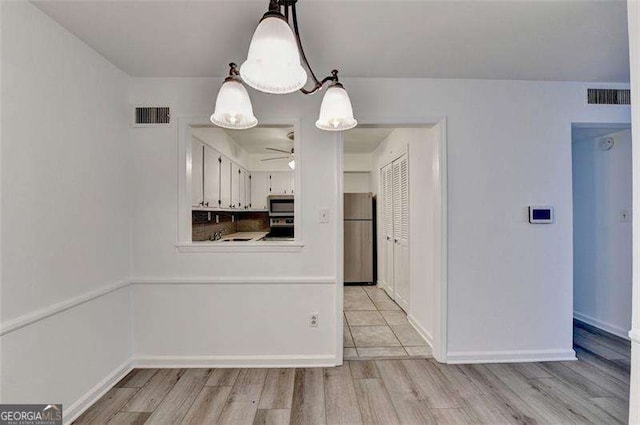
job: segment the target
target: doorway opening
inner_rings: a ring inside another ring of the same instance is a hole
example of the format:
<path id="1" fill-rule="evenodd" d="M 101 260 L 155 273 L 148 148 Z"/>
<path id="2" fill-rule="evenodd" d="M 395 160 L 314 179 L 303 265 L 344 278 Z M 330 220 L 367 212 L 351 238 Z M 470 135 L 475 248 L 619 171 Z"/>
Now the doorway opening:
<path id="1" fill-rule="evenodd" d="M 348 360 L 378 358 L 434 357 L 440 361 L 446 361 L 446 321 L 444 317 L 446 302 L 446 165 L 445 120 L 431 123 L 409 124 L 367 124 L 343 134 L 343 180 L 344 184 L 343 269 L 344 290 L 343 295 L 343 357 Z"/>
<path id="2" fill-rule="evenodd" d="M 606 345 L 608 360 L 628 362 L 630 354 L 628 335 L 631 325 L 632 291 L 632 185 L 631 130 L 629 124 L 573 124 L 572 129 L 573 230 L 573 280 L 574 347 L 579 357 L 584 351 L 602 354 L 597 348 Z"/>

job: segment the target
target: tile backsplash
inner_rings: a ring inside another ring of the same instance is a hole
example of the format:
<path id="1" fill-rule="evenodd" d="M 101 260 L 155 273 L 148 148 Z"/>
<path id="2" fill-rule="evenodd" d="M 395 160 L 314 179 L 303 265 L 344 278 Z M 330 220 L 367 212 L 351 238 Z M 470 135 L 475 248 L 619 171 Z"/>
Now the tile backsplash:
<path id="1" fill-rule="evenodd" d="M 269 218 L 267 213 L 263 212 L 242 212 L 196 211 L 192 211 L 192 241 L 205 241 L 212 240 L 215 233 L 221 231 L 223 236 L 238 232 L 246 232 L 269 231 Z M 218 218 L 219 223 L 216 223 L 216 215 Z M 234 216 L 234 221 L 231 220 Z"/>

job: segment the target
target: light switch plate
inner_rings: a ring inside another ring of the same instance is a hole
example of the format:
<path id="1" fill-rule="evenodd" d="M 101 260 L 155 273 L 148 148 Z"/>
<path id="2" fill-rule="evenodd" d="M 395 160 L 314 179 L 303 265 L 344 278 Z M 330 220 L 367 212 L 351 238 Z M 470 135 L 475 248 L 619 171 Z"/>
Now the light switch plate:
<path id="1" fill-rule="evenodd" d="M 322 223 L 329 223 L 329 210 L 327 209 L 321 209 L 319 212 L 319 222 Z"/>

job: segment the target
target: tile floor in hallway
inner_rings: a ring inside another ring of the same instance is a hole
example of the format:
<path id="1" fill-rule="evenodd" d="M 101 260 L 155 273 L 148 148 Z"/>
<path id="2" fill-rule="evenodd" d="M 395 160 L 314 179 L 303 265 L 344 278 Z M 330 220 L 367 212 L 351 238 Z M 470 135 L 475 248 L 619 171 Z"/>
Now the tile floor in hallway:
<path id="1" fill-rule="evenodd" d="M 384 358 L 431 357 L 431 348 L 427 343 L 408 321 L 405 312 L 380 288 L 376 286 L 344 286 L 344 359 L 357 359 Z"/>

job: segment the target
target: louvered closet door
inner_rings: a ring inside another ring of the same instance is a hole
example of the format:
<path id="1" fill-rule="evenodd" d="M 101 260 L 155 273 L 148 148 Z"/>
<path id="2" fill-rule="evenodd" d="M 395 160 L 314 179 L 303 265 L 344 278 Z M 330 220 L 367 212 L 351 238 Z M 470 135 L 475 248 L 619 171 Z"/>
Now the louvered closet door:
<path id="1" fill-rule="evenodd" d="M 408 309 L 410 293 L 409 280 L 409 178 L 408 159 L 406 154 L 392 163 L 393 171 L 393 251 L 395 300 L 406 312 Z"/>
<path id="2" fill-rule="evenodd" d="M 383 258 L 381 275 L 383 279 L 384 288 L 393 299 L 394 295 L 393 244 L 393 210 L 392 173 L 392 165 L 389 164 L 381 169 L 381 180 L 383 211 L 383 229 L 382 234 L 383 240 L 381 253 Z"/>

